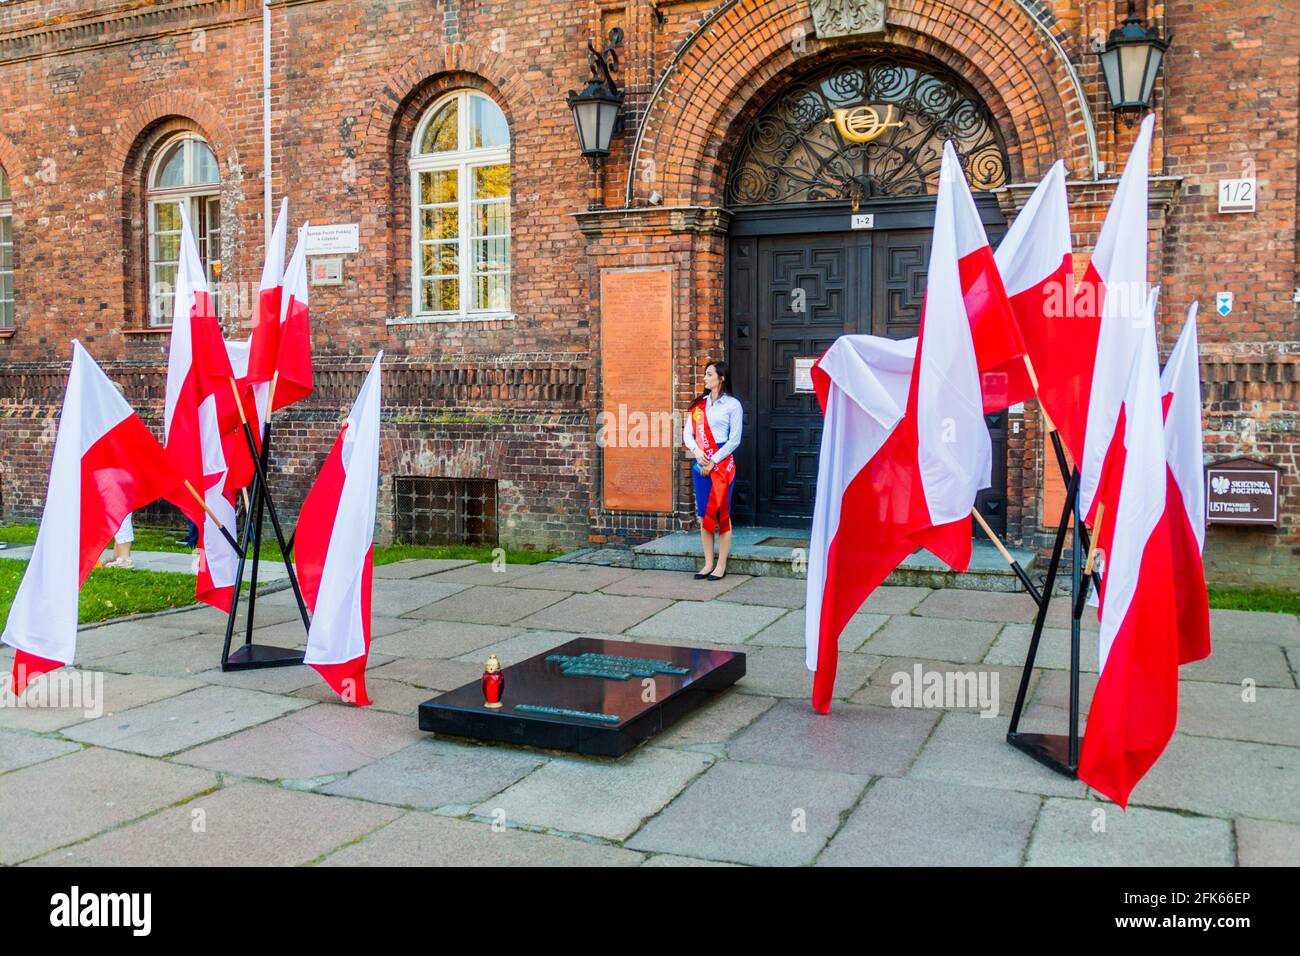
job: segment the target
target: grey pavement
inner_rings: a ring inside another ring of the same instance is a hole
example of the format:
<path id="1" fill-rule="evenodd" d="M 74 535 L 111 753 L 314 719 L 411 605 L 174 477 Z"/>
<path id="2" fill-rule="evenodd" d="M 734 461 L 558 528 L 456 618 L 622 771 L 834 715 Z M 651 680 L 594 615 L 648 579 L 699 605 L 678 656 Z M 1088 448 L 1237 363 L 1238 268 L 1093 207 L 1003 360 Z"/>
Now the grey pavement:
<path id="1" fill-rule="evenodd" d="M 218 666 L 225 618 L 205 607 L 85 629 L 76 666 L 60 672 L 97 689 L 98 699 L 35 707 L 0 698 L 0 865 L 795 865 L 1297 865 L 1300 857 L 1300 618 L 1215 610 L 1213 657 L 1181 669 L 1179 729 L 1159 762 L 1134 790 L 1128 811 L 1008 746 L 1005 737 L 1031 629 L 1032 606 L 1018 594 L 880 587 L 845 629 L 830 715 L 813 714 L 803 648 L 804 586 L 798 579 L 730 576 L 721 583 L 696 582 L 689 573 L 569 563 L 515 566 L 416 560 L 376 568 L 368 709 L 344 705 L 310 667 L 222 673 Z M 489 652 L 512 664 L 579 636 L 742 650 L 748 674 L 733 688 L 618 761 L 437 737 L 417 729 L 418 703 L 478 679 Z M 1063 734 L 1068 718 L 1069 621 L 1055 608 L 1029 683 L 1022 729 Z M 290 595 L 278 591 L 259 600 L 257 641 L 299 647 L 305 638 Z M 1096 629 L 1083 630 L 1082 722 L 1096 684 Z M 924 695 L 930 677 L 978 695 Z"/>

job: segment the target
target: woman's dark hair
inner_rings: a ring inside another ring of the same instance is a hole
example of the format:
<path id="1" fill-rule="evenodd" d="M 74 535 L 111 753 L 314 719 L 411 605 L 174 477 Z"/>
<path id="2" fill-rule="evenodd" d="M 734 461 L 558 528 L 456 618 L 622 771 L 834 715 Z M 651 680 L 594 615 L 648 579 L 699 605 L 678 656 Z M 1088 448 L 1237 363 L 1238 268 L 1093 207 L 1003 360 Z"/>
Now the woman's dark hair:
<path id="1" fill-rule="evenodd" d="M 715 369 L 716 374 L 722 379 L 721 392 L 728 395 L 733 395 L 729 364 L 724 360 L 711 360 L 705 364 L 705 370 L 711 366 Z M 701 395 L 702 399 L 707 396 L 709 390 L 706 388 Z"/>

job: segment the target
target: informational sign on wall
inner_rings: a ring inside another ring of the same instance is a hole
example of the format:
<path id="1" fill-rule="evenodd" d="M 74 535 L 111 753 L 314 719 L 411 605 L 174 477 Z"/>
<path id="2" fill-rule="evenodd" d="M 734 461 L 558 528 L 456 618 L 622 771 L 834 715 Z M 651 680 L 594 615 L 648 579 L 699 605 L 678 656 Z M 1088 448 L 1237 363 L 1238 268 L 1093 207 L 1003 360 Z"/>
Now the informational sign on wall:
<path id="1" fill-rule="evenodd" d="M 596 439 L 603 456 L 603 500 L 607 510 L 669 512 L 673 510 L 673 465 L 682 439 L 673 419 L 672 316 L 673 271 L 666 268 L 616 269 L 604 271 L 601 278 L 601 351 L 603 399 Z"/>
<path id="2" fill-rule="evenodd" d="M 1220 180 L 1218 192 L 1218 212 L 1223 213 L 1235 213 L 1254 212 L 1256 208 L 1256 180 L 1252 178 Z"/>
<path id="3" fill-rule="evenodd" d="M 1278 526 L 1279 520 L 1279 505 L 1280 467 L 1271 464 L 1246 458 L 1238 458 L 1219 462 L 1209 466 L 1206 473 L 1206 523 L 1217 524 Z"/>
<path id="4" fill-rule="evenodd" d="M 306 255 L 318 255 L 351 254 L 359 252 L 359 224 L 308 225 Z"/>

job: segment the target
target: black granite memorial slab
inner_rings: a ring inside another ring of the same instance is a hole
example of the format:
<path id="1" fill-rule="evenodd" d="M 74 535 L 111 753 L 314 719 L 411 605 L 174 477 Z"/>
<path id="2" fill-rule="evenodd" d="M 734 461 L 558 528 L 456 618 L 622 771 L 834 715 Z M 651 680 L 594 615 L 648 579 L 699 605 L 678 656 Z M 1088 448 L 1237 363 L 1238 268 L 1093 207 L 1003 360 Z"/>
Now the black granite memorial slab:
<path id="1" fill-rule="evenodd" d="M 419 728 L 440 734 L 615 758 L 662 732 L 745 675 L 746 655 L 725 650 L 667 646 L 592 638 L 578 638 L 504 669 L 505 682 L 501 709 L 486 708 L 482 686 L 477 680 L 419 705 Z"/>

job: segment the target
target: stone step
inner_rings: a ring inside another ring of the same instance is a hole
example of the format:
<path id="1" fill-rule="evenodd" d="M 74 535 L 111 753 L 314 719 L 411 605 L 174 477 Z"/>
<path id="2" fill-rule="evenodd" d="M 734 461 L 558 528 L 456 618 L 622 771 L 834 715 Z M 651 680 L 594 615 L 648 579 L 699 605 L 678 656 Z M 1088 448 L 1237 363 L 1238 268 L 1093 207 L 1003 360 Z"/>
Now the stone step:
<path id="1" fill-rule="evenodd" d="M 925 551 L 918 551 L 905 560 L 886 580 L 886 584 L 993 591 L 1020 592 L 1023 588 L 994 546 L 986 540 L 975 540 L 970 569 L 964 573 L 953 572 L 941 561 Z M 732 551 L 728 561 L 728 572 L 747 575 L 798 578 L 806 577 L 807 533 L 797 529 L 738 527 L 734 530 Z M 638 569 L 687 571 L 699 565 L 701 553 L 699 534 L 693 531 L 673 533 L 627 550 L 611 548 L 587 549 L 565 556 L 564 561 L 634 567 Z M 1032 577 L 1037 554 L 1033 550 L 1012 548 L 1011 553 Z"/>

